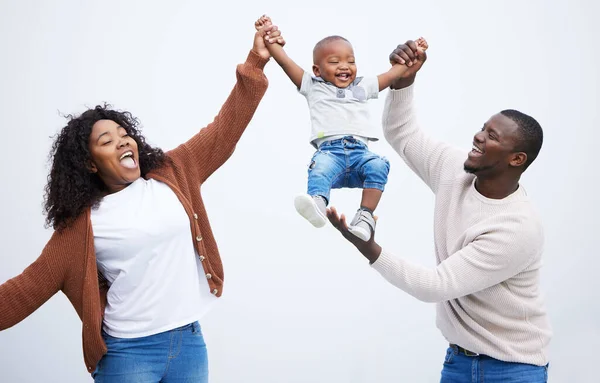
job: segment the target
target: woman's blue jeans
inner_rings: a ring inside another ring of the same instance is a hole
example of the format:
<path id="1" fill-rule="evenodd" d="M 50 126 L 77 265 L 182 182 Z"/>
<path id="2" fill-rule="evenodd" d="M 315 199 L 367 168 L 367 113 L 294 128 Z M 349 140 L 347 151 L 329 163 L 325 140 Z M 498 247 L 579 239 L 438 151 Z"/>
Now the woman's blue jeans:
<path id="1" fill-rule="evenodd" d="M 92 375 L 95 383 L 208 383 L 208 362 L 206 345 L 198 321 L 188 325 L 150 336 L 129 339 L 113 337 L 103 332 L 103 337 L 107 346 L 108 351 L 99 362 L 96 369 Z"/>

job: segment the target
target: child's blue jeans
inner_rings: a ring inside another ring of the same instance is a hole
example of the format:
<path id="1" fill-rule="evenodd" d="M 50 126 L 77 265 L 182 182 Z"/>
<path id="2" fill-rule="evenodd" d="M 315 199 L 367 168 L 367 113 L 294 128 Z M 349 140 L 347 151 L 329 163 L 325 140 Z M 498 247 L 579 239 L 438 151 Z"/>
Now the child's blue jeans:
<path id="1" fill-rule="evenodd" d="M 323 142 L 313 156 L 308 172 L 308 194 L 312 196 L 318 195 L 323 197 L 329 202 L 331 189 L 342 188 L 350 188 L 377 189 L 383 191 L 387 181 L 390 165 L 388 160 L 368 150 L 365 144 L 351 136 L 347 136 L 342 138 Z"/>

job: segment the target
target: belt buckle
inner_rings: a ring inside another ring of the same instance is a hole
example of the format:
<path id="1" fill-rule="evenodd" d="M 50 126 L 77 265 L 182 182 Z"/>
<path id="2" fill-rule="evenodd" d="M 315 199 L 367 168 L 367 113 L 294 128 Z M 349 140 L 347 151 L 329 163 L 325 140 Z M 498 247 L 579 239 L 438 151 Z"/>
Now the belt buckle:
<path id="1" fill-rule="evenodd" d="M 459 352 L 462 353 L 466 356 L 472 357 L 479 356 L 480 356 L 480 354 L 472 352 L 458 345 L 454 344 L 450 344 L 451 347 L 456 349 L 458 353 Z"/>

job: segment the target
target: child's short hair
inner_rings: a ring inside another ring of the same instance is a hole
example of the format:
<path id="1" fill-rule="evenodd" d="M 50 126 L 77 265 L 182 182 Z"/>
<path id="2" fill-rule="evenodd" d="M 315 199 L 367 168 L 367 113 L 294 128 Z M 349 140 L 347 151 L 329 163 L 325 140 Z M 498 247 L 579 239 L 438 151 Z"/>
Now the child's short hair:
<path id="1" fill-rule="evenodd" d="M 351 45 L 350 41 L 347 39 L 341 36 L 337 35 L 332 35 L 324 38 L 317 42 L 313 49 L 313 61 L 315 62 L 316 60 L 317 52 L 323 47 L 329 43 L 334 41 L 341 40 L 345 41 L 349 44 Z"/>

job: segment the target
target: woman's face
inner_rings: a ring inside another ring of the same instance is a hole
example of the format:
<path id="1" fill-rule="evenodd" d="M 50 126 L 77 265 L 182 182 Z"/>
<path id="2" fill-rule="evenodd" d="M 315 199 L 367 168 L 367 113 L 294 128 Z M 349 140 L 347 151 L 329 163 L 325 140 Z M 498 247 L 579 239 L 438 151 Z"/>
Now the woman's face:
<path id="1" fill-rule="evenodd" d="M 88 144 L 91 155 L 90 171 L 97 174 L 105 184 L 111 194 L 122 190 L 141 176 L 139 161 L 138 147 L 136 141 L 128 135 L 125 129 L 112 120 L 99 120 L 93 125 Z"/>

